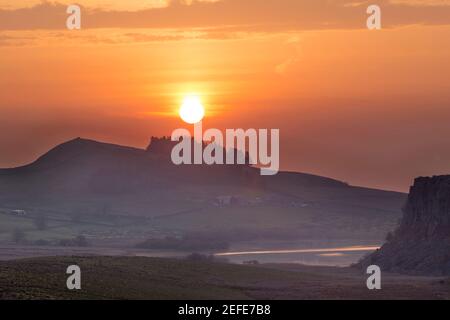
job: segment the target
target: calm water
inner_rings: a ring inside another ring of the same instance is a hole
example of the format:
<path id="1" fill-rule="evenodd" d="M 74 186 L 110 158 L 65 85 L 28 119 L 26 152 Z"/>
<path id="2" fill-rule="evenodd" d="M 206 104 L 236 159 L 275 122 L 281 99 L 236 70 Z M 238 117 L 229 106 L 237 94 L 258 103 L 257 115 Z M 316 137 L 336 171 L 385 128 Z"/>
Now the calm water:
<path id="1" fill-rule="evenodd" d="M 231 250 L 228 252 L 215 253 L 216 256 L 225 258 L 234 263 L 242 263 L 246 261 L 256 260 L 261 263 L 298 263 L 310 265 L 346 266 L 356 262 L 367 254 L 378 249 L 379 245 L 367 245 L 363 246 L 348 246 L 342 247 L 320 248 L 304 249 L 306 248 L 297 249 L 293 248 L 285 249 L 255 250 Z"/>

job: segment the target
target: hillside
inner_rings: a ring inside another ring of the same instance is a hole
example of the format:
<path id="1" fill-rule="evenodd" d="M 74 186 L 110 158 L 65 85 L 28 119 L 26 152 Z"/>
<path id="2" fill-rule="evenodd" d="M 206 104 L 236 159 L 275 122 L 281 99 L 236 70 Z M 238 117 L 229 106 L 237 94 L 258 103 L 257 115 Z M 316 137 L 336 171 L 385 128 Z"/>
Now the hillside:
<path id="1" fill-rule="evenodd" d="M 181 299 L 189 300 L 222 299 L 235 299 L 450 299 L 450 288 L 448 280 L 433 278 L 407 277 L 385 274 L 383 278 L 383 291 L 369 291 L 366 287 L 366 277 L 353 269 L 309 267 L 288 265 L 246 266 L 178 260 L 146 258 L 96 257 L 57 257 L 51 258 L 30 259 L 5 262 L 0 262 L 0 300 L 5 299 Z M 81 269 L 81 291 L 66 290 L 66 268 L 72 264 L 78 264 Z"/>
<path id="2" fill-rule="evenodd" d="M 307 174 L 284 172 L 272 177 L 260 177 L 258 169 L 243 165 L 221 166 L 174 166 L 169 159 L 167 144 L 169 140 L 155 138 L 147 150 L 108 144 L 78 138 L 55 147 L 34 162 L 24 167 L 0 170 L 0 241 L 6 241 L 11 238 L 11 229 L 22 228 L 30 241 L 57 239 L 85 234 L 94 241 L 101 240 L 128 245 L 147 237 L 159 237 L 196 232 L 206 232 L 231 241 L 262 239 L 317 239 L 329 241 L 333 239 L 355 239 L 367 241 L 381 241 L 387 232 L 394 229 L 406 196 L 400 193 L 354 187 L 336 180 Z M 33 221 L 42 215 L 48 220 L 48 229 L 36 230 Z M 14 215 L 13 210 L 24 210 L 27 216 Z"/>

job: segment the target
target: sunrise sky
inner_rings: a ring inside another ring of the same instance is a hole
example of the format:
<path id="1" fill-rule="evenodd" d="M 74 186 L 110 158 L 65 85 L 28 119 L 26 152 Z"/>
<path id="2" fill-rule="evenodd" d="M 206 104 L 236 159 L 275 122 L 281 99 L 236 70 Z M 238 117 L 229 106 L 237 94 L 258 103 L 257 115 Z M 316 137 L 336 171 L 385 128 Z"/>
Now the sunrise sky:
<path id="1" fill-rule="evenodd" d="M 66 30 L 66 7 L 71 1 L 0 0 L 0 168 L 26 164 L 57 144 L 79 136 L 109 142 L 145 148 L 151 135 L 170 135 L 173 129 L 188 126 L 176 115 L 184 96 L 190 93 L 199 93 L 206 108 L 204 127 L 229 128 L 279 128 L 281 132 L 281 169 L 312 173 L 335 178 L 357 185 L 405 191 L 417 175 L 450 174 L 450 0 L 313 0 L 192 0 L 188 1 L 148 0 L 77 0 L 82 7 L 82 30 Z M 370 32 L 366 27 L 366 6 L 376 3 L 381 7 L 383 30 Z"/>

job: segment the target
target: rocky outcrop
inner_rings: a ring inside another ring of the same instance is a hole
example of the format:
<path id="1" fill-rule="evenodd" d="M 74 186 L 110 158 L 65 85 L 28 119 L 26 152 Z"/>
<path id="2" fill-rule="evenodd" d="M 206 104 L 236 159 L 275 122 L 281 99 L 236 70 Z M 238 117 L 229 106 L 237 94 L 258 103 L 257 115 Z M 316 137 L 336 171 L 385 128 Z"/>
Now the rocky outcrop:
<path id="1" fill-rule="evenodd" d="M 387 242 L 382 248 L 361 261 L 360 265 L 364 267 L 374 264 L 380 266 L 382 270 L 414 274 L 433 275 L 450 275 L 450 176 L 438 176 L 429 178 L 417 178 L 411 189 L 407 202 L 404 208 L 404 214 L 398 229 L 387 237 Z"/>
<path id="2" fill-rule="evenodd" d="M 146 150 L 151 153 L 158 154 L 163 156 L 170 157 L 172 149 L 179 142 L 172 142 L 170 137 L 161 137 L 163 138 L 155 137 L 151 137 L 151 140 L 149 145 Z"/>

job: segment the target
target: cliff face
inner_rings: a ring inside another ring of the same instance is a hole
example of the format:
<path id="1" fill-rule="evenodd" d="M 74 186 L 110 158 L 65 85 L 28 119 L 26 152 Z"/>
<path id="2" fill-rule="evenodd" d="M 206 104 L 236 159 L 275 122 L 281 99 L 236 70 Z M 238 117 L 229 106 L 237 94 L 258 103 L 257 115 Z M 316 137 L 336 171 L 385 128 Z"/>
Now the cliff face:
<path id="1" fill-rule="evenodd" d="M 416 179 L 413 187 L 411 188 L 407 203 L 405 207 L 403 220 L 398 231 L 400 235 L 403 234 L 408 235 L 425 240 L 438 240 L 450 237 L 450 176 L 439 176 L 431 178 L 420 178 Z"/>
<path id="2" fill-rule="evenodd" d="M 404 214 L 399 227 L 393 234 L 388 236 L 388 241 L 382 248 L 360 262 L 363 267 L 373 264 L 379 265 L 382 270 L 415 274 L 434 275 L 450 275 L 450 176 L 438 176 L 430 178 L 417 178 L 411 190 L 406 204 L 404 208 Z"/>

